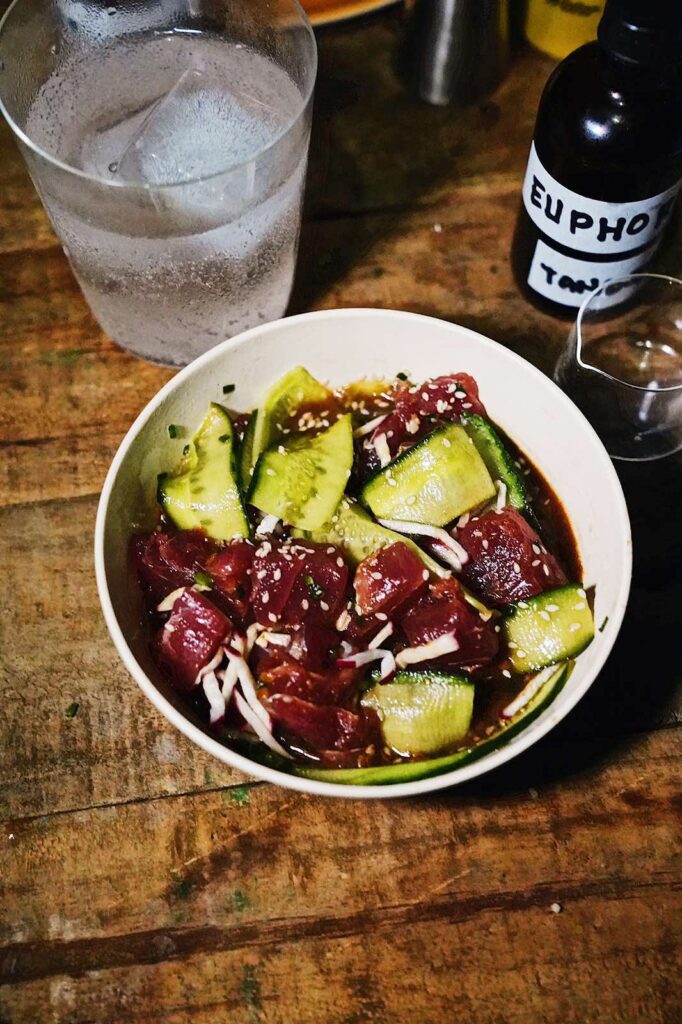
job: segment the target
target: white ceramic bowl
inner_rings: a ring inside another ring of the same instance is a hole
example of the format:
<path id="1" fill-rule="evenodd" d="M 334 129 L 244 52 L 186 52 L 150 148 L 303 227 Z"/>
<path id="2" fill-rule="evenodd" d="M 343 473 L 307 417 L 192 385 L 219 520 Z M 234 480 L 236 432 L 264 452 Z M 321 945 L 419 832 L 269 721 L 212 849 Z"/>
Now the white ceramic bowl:
<path id="1" fill-rule="evenodd" d="M 162 389 L 138 417 L 121 444 L 107 476 L 98 509 L 95 540 L 95 558 L 98 588 L 107 626 L 125 666 L 155 707 L 186 736 L 215 757 L 252 776 L 302 791 L 340 797 L 384 798 L 429 792 L 468 780 L 503 764 L 536 742 L 565 717 L 590 687 L 614 644 L 626 608 L 631 574 L 631 543 L 628 515 L 621 487 L 608 455 L 587 420 L 553 382 L 522 358 L 475 332 L 435 319 L 397 311 L 348 309 L 306 314 L 263 325 L 222 343 L 185 368 Z M 171 423 L 192 427 L 200 421 L 210 400 L 223 401 L 222 385 L 237 384 L 231 403 L 242 411 L 255 407 L 267 386 L 297 363 L 304 365 L 317 377 L 336 385 L 367 375 L 390 375 L 407 370 L 415 380 L 461 370 L 473 374 L 490 415 L 522 448 L 560 496 L 577 536 L 586 584 L 596 586 L 596 623 L 605 625 L 579 659 L 570 680 L 550 707 L 508 744 L 473 763 L 435 777 L 387 786 L 348 786 L 298 778 L 251 762 L 220 743 L 185 710 L 152 661 L 141 626 L 141 598 L 127 568 L 127 550 L 132 527 L 148 523 L 154 506 L 156 475 L 178 461 L 183 441 L 169 439 L 167 428 Z"/>

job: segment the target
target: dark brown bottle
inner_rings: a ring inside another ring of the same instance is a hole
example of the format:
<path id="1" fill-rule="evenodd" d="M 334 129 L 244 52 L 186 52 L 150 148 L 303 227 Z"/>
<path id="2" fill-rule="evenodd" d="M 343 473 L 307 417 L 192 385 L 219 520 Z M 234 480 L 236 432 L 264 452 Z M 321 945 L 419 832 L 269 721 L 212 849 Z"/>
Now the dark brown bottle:
<path id="1" fill-rule="evenodd" d="M 603 285 L 606 280 L 645 269 L 650 264 L 670 218 L 682 175 L 682 99 L 678 69 L 682 37 L 682 0 L 608 0 L 595 42 L 581 47 L 566 58 L 550 76 L 541 99 L 512 250 L 512 264 L 519 287 L 534 304 L 556 315 L 573 317 L 587 293 Z"/>

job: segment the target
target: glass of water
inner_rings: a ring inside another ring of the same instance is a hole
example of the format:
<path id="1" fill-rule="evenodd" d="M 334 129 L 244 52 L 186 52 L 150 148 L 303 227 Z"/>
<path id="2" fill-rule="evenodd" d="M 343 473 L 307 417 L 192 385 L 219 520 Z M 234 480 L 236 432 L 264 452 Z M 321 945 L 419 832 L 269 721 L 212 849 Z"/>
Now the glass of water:
<path id="1" fill-rule="evenodd" d="M 630 461 L 654 460 L 671 454 L 682 448 L 682 281 L 660 274 L 635 274 L 612 280 L 589 295 L 583 303 L 555 372 L 555 378 L 592 423 L 612 458 Z"/>
<path id="2" fill-rule="evenodd" d="M 33 180 L 89 304 L 104 330 L 119 344 L 142 358 L 169 365 L 183 365 L 221 340 L 285 313 L 294 275 L 306 168 L 317 54 L 311 26 L 296 0 L 14 0 L 0 24 L 0 107 L 14 131 Z"/>

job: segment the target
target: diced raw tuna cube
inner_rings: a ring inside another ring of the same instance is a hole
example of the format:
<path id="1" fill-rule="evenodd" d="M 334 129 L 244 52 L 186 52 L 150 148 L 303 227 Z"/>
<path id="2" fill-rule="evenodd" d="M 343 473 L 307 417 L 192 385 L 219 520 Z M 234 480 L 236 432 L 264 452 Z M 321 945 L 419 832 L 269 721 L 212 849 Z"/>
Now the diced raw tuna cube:
<path id="1" fill-rule="evenodd" d="M 477 611 L 466 602 L 461 586 L 455 579 L 440 581 L 430 587 L 427 595 L 401 618 L 401 626 L 411 646 L 420 646 L 453 631 L 459 646 L 458 650 L 434 660 L 437 664 L 451 667 L 480 665 L 490 662 L 498 652 L 499 640 L 491 621 L 483 621 Z"/>
<path id="2" fill-rule="evenodd" d="M 389 614 L 397 608 L 425 583 L 424 575 L 425 571 L 423 563 L 416 554 L 401 542 L 397 542 L 378 551 L 364 559 L 358 566 L 354 580 L 357 608 L 360 615 L 365 616 L 375 615 L 379 613 Z"/>
<path id="3" fill-rule="evenodd" d="M 232 630 L 230 620 L 202 593 L 187 589 L 175 602 L 169 619 L 158 635 L 158 649 L 160 659 L 169 670 L 178 689 L 182 691 L 189 691 L 195 686 L 198 673 L 214 656 L 222 642 Z"/>
<path id="4" fill-rule="evenodd" d="M 290 546 L 301 569 L 293 586 L 282 617 L 284 622 L 293 624 L 308 623 L 329 626 L 334 624 L 343 605 L 348 584 L 349 571 L 339 548 L 329 545 L 307 542 Z"/>
<path id="5" fill-rule="evenodd" d="M 566 583 L 566 576 L 553 555 L 547 551 L 535 531 L 518 511 L 508 507 L 499 512 L 492 510 L 477 518 L 470 519 L 467 525 L 457 530 L 457 538 L 469 555 L 469 559 L 462 568 L 461 577 L 485 602 L 500 605 L 512 603 Z"/>
<path id="6" fill-rule="evenodd" d="M 275 694 L 264 702 L 276 723 L 304 741 L 317 751 L 332 750 L 347 750 L 361 748 L 372 742 L 375 736 L 374 721 L 364 714 L 360 715 L 339 707 L 317 705 L 288 694 Z"/>
<path id="7" fill-rule="evenodd" d="M 203 570 L 208 560 L 217 550 L 217 545 L 200 530 L 190 530 L 171 535 L 156 531 L 147 535 L 134 537 L 131 543 L 131 551 L 134 567 L 140 580 L 147 590 L 153 604 L 158 603 L 177 587 L 193 585 L 196 572 Z"/>

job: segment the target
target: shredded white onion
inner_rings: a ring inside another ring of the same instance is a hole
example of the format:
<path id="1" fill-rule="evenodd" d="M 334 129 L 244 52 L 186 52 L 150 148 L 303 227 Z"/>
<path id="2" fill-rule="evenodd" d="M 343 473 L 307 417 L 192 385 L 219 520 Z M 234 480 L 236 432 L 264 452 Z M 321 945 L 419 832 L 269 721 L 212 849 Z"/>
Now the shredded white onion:
<path id="1" fill-rule="evenodd" d="M 464 528 L 468 524 L 470 516 L 470 512 L 466 512 L 460 516 L 456 524 L 457 528 Z"/>
<path id="2" fill-rule="evenodd" d="M 346 630 L 351 621 L 351 616 L 347 609 L 344 609 L 340 614 L 336 620 L 335 627 L 337 631 L 342 632 Z"/>
<path id="3" fill-rule="evenodd" d="M 271 727 L 270 718 L 266 710 L 258 698 L 255 685 L 255 681 L 246 660 L 240 656 L 236 656 L 228 650 L 227 652 L 228 658 L 236 663 L 238 677 L 244 697 L 253 711 L 260 719 L 267 729 Z"/>
<path id="4" fill-rule="evenodd" d="M 292 638 L 290 634 L 271 632 L 266 630 L 262 632 L 256 641 L 257 646 L 266 647 L 270 644 L 275 646 L 284 647 L 290 646 Z"/>
<path id="5" fill-rule="evenodd" d="M 353 648 L 351 644 L 344 640 L 340 643 L 341 651 L 341 655 L 343 659 L 353 653 Z"/>
<path id="6" fill-rule="evenodd" d="M 396 671 L 396 662 L 393 653 L 387 650 L 380 664 L 381 683 L 394 675 Z"/>
<path id="7" fill-rule="evenodd" d="M 195 680 L 195 686 L 201 682 L 204 676 L 218 668 L 223 660 L 225 651 L 221 645 L 217 650 L 213 658 L 200 669 Z"/>
<path id="8" fill-rule="evenodd" d="M 383 627 L 369 643 L 368 646 L 369 649 L 380 648 L 383 641 L 393 634 L 394 628 L 391 622 L 387 622 Z"/>
<path id="9" fill-rule="evenodd" d="M 454 632 L 444 634 L 425 644 L 414 647 L 407 648 L 399 652 L 396 657 L 396 664 L 400 669 L 409 665 L 436 658 L 459 650 L 459 644 L 455 637 Z"/>
<path id="10" fill-rule="evenodd" d="M 357 668 L 376 660 L 382 660 L 386 655 L 392 653 L 386 649 L 376 648 L 352 654 L 345 655 L 341 658 L 337 659 L 336 664 L 339 667 L 352 667 Z"/>
<path id="11" fill-rule="evenodd" d="M 421 523 L 387 519 L 378 519 L 379 523 L 387 528 L 399 533 L 426 536 L 431 538 L 448 549 L 459 562 L 459 567 L 467 562 L 469 557 L 466 551 L 445 529 Z"/>
<path id="12" fill-rule="evenodd" d="M 245 653 L 246 657 L 250 653 L 259 634 L 264 628 L 260 623 L 254 622 L 247 628 L 246 635 Z"/>
<path id="13" fill-rule="evenodd" d="M 268 715 L 268 725 L 266 726 L 261 719 L 254 711 L 250 705 L 236 689 L 234 695 L 235 702 L 239 711 L 261 741 L 272 750 L 281 756 L 289 759 L 293 759 L 291 755 L 275 740 L 271 733 L 271 723 Z"/>
<path id="14" fill-rule="evenodd" d="M 374 447 L 379 458 L 381 468 L 386 467 L 391 461 L 391 454 L 386 435 L 382 433 L 374 440 Z"/>
<path id="15" fill-rule="evenodd" d="M 517 713 L 523 709 L 557 670 L 557 666 L 554 665 L 544 669 L 533 677 L 518 695 L 502 712 L 501 717 L 505 719 L 513 718 Z"/>
<path id="16" fill-rule="evenodd" d="M 157 611 L 162 612 L 171 611 L 176 600 L 184 594 L 186 587 L 181 587 L 173 591 L 164 598 L 157 606 Z"/>
<path id="17" fill-rule="evenodd" d="M 387 414 L 382 414 L 367 422 L 353 431 L 353 437 L 360 437 L 370 433 L 375 429 L 387 418 Z"/>
<path id="18" fill-rule="evenodd" d="M 221 687 L 218 679 L 213 671 L 208 671 L 203 679 L 203 690 L 209 702 L 210 708 L 210 722 L 212 724 L 224 717 L 226 708 L 226 700 L 221 690 Z"/>
<path id="19" fill-rule="evenodd" d="M 505 507 L 507 500 L 507 488 L 505 483 L 498 479 L 494 481 L 497 493 L 494 506 L 497 511 L 501 511 Z"/>
<path id="20" fill-rule="evenodd" d="M 280 521 L 279 517 L 273 514 L 269 514 L 264 516 L 262 520 L 255 531 L 255 535 L 259 537 L 273 533 Z"/>
<path id="21" fill-rule="evenodd" d="M 222 678 L 222 684 L 221 688 L 227 706 L 231 698 L 238 679 L 237 665 L 234 660 L 228 662 L 227 668 L 221 673 L 217 673 L 219 679 Z"/>

